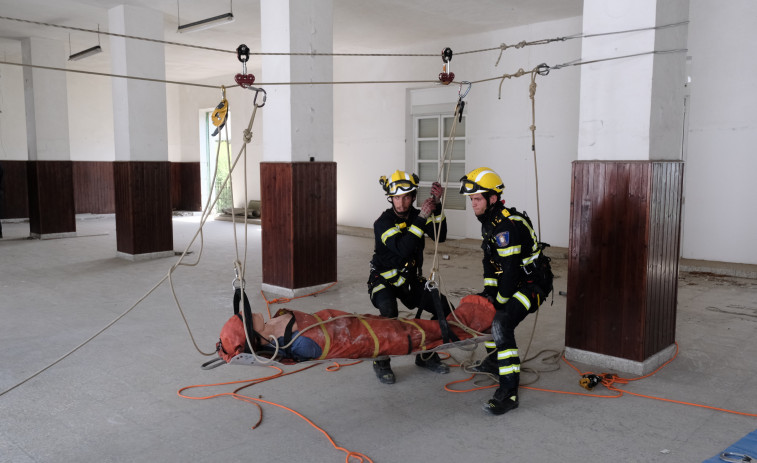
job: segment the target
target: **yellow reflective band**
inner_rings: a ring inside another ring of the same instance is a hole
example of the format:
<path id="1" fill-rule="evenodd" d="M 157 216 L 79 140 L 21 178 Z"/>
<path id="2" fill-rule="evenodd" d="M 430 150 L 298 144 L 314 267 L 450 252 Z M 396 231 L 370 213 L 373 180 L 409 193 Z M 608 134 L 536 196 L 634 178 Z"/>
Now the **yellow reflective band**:
<path id="1" fill-rule="evenodd" d="M 384 232 L 381 236 L 382 243 L 386 244 L 386 240 L 392 236 L 399 233 L 400 231 L 398 227 L 393 227 Z"/>
<path id="2" fill-rule="evenodd" d="M 499 375 L 503 376 L 506 375 L 510 374 L 519 373 L 520 371 L 520 365 L 511 365 L 507 366 L 504 366 L 499 368 Z"/>
<path id="3" fill-rule="evenodd" d="M 500 257 L 504 257 L 511 256 L 517 254 L 521 252 L 521 246 L 519 245 L 515 245 L 517 246 L 513 246 L 506 248 L 499 248 L 498 247 L 497 252 Z"/>
<path id="4" fill-rule="evenodd" d="M 399 279 L 392 284 L 397 287 L 398 287 L 404 284 L 406 280 L 404 277 L 400 277 L 401 278 L 397 278 Z"/>
<path id="5" fill-rule="evenodd" d="M 437 223 L 441 223 L 445 218 L 444 214 L 439 214 L 441 215 L 432 215 L 427 218 L 426 223 L 427 224 L 431 223 L 432 222 Z"/>
<path id="6" fill-rule="evenodd" d="M 312 314 L 315 319 L 320 323 L 319 327 L 320 327 L 325 339 L 323 351 L 318 360 L 322 360 L 326 358 L 330 349 L 331 344 L 331 340 L 329 335 L 325 327 L 321 318 L 315 314 Z"/>
<path id="7" fill-rule="evenodd" d="M 537 245 L 538 240 L 534 231 L 531 226 L 529 226 L 528 222 L 522 217 L 514 215 L 511 215 L 510 218 L 512 220 L 516 220 L 522 223 L 529 231 L 532 240 L 534 244 L 532 249 L 536 250 L 538 246 Z"/>
<path id="8" fill-rule="evenodd" d="M 409 232 L 410 232 L 420 238 L 422 238 L 424 233 L 423 230 L 422 230 L 415 225 L 413 225 L 409 228 Z"/>
<path id="9" fill-rule="evenodd" d="M 372 357 L 377 357 L 380 351 L 378 338 L 369 323 L 361 317 L 358 317 L 359 321 L 363 324 L 371 336 L 374 342 L 374 351 Z"/>
<path id="10" fill-rule="evenodd" d="M 502 296 L 498 293 L 496 299 L 500 304 L 504 304 L 505 303 L 510 299 Z"/>
<path id="11" fill-rule="evenodd" d="M 485 341 L 484 343 L 485 347 L 490 348 L 496 348 L 496 343 L 493 341 Z"/>
<path id="12" fill-rule="evenodd" d="M 396 276 L 398 273 L 397 269 L 390 269 L 392 270 L 385 271 L 380 273 L 380 275 L 386 279 L 390 279 Z"/>
<path id="13" fill-rule="evenodd" d="M 526 309 L 526 310 L 530 310 L 531 305 L 530 301 L 525 295 L 520 292 L 516 292 L 513 296 L 514 297 L 520 301 Z"/>
<path id="14" fill-rule="evenodd" d="M 426 337 L 426 333 L 425 332 L 418 324 L 411 320 L 407 319 L 399 318 L 398 320 L 405 323 L 409 324 L 414 327 L 420 332 L 421 336 L 420 346 L 420 350 L 426 350 L 425 341 Z M 408 354 L 410 353 L 409 351 Z"/>
<path id="15" fill-rule="evenodd" d="M 497 279 L 493 278 L 485 278 L 484 281 L 484 285 L 487 286 L 497 286 Z"/>
<path id="16" fill-rule="evenodd" d="M 532 255 L 523 259 L 522 262 L 522 263 L 524 266 L 529 264 L 536 260 L 538 257 L 540 253 L 540 251 Z"/>
<path id="17" fill-rule="evenodd" d="M 385 286 L 384 284 L 380 284 L 373 288 L 371 295 L 373 295 L 377 292 L 385 288 Z"/>
<path id="18" fill-rule="evenodd" d="M 498 351 L 497 355 L 497 359 L 500 360 L 511 358 L 518 357 L 518 350 L 516 349 L 509 349 L 502 351 Z"/>

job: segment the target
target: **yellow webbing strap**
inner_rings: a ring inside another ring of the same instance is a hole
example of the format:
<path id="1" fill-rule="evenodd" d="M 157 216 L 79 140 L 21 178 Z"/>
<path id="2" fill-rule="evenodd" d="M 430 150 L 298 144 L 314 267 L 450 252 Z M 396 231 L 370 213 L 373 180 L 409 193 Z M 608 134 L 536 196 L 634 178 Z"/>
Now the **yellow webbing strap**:
<path id="1" fill-rule="evenodd" d="M 329 335 L 324 325 L 322 320 L 315 314 L 311 314 L 316 318 L 320 324 L 319 325 L 324 335 L 325 341 L 323 351 L 318 360 L 321 360 L 325 359 L 330 349 L 331 344 L 331 340 Z"/>
<path id="2" fill-rule="evenodd" d="M 422 338 L 421 337 L 420 349 L 422 350 L 426 350 L 425 342 L 426 334 L 424 330 L 416 323 L 412 320 L 399 318 L 399 320 L 405 323 L 407 323 L 416 328 L 421 334 Z"/>
<path id="3" fill-rule="evenodd" d="M 361 317 L 357 316 L 358 320 L 365 326 L 372 338 L 374 342 L 374 351 L 372 357 L 377 357 L 379 352 L 379 341 L 372 328 L 368 322 Z"/>

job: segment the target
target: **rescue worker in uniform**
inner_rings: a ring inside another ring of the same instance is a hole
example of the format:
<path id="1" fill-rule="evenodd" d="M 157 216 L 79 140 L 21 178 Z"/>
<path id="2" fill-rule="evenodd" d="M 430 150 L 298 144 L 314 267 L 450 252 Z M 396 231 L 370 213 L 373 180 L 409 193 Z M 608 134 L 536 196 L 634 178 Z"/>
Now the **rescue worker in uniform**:
<path id="1" fill-rule="evenodd" d="M 499 386 L 490 400 L 482 406 L 489 414 L 500 415 L 518 407 L 518 392 L 520 372 L 520 361 L 514 330 L 527 315 L 536 311 L 552 288 L 552 276 L 547 258 L 539 259 L 541 248 L 527 214 L 519 212 L 514 208 L 506 208 L 501 197 L 504 186 L 499 174 L 486 167 L 480 167 L 462 177 L 460 193 L 469 197 L 475 214 L 482 225 L 483 250 L 484 290 L 481 294 L 492 301 L 496 310 L 491 331 L 494 340 L 485 343 L 489 355 L 474 370 L 493 374 L 499 378 Z M 536 269 L 537 258 L 540 264 L 546 260 L 546 268 L 544 272 Z"/>
<path id="2" fill-rule="evenodd" d="M 423 310 L 431 312 L 433 318 L 437 318 L 437 310 L 430 292 L 425 289 L 426 279 L 422 277 L 423 252 L 425 245 L 425 234 L 434 239 L 438 233 L 440 243 L 446 240 L 447 224 L 441 210 L 441 199 L 444 189 L 437 181 L 432 185 L 431 196 L 423 201 L 419 210 L 413 206 L 417 193 L 419 177 L 397 169 L 388 179 L 382 175 L 380 182 L 392 207 L 384 211 L 374 224 L 375 245 L 368 286 L 371 301 L 383 317 L 398 318 L 398 299 L 409 309 L 419 308 L 416 319 Z M 438 354 L 417 354 L 415 364 L 438 373 L 448 373 L 449 367 L 440 360 Z M 379 357 L 373 363 L 374 370 L 380 382 L 391 385 L 396 379 L 388 357 Z M 445 316 L 449 313 L 446 297 L 440 296 L 441 306 Z"/>

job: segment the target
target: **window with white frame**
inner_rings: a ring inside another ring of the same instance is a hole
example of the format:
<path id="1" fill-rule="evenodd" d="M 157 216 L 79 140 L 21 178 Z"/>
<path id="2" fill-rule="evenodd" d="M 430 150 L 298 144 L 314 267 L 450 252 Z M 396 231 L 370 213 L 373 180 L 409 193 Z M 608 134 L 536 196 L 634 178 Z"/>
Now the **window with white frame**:
<path id="1" fill-rule="evenodd" d="M 465 116 L 456 122 L 454 115 L 450 114 L 425 114 L 421 116 L 415 116 L 413 121 L 415 146 L 415 166 L 420 179 L 418 195 L 418 203 L 429 196 L 432 183 L 440 179 L 444 187 L 445 178 L 449 180 L 449 190 L 446 195 L 445 204 L 445 209 L 458 210 L 466 210 L 465 196 L 457 194 L 457 188 L 460 178 L 465 175 Z M 454 138 L 450 137 L 454 127 Z M 446 148 L 451 143 L 449 153 Z"/>

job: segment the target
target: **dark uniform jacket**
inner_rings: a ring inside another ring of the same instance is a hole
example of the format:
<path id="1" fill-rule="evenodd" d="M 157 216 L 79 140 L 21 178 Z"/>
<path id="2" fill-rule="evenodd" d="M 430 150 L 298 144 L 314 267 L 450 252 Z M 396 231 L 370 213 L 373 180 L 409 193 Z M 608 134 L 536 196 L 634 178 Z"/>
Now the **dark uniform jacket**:
<path id="1" fill-rule="evenodd" d="M 501 308 L 526 281 L 530 270 L 541 252 L 535 232 L 527 219 L 513 208 L 505 208 L 501 202 L 497 202 L 487 209 L 486 213 L 478 217 L 482 224 L 482 248 L 484 252 L 483 264 L 485 293 L 495 301 L 495 306 Z"/>
<path id="2" fill-rule="evenodd" d="M 392 208 L 386 209 L 374 223 L 375 249 L 371 264 L 371 275 L 380 274 L 383 280 L 395 286 L 401 286 L 408 276 L 418 276 L 422 273 L 423 257 L 423 252 L 425 245 L 424 233 L 433 239 L 436 237 L 434 227 L 438 229 L 440 242 L 446 241 L 447 225 L 445 217 L 441 213 L 441 209 L 438 205 L 435 213 L 426 219 L 419 217 L 419 210 L 411 206 L 407 218 L 403 219 L 397 216 Z"/>

